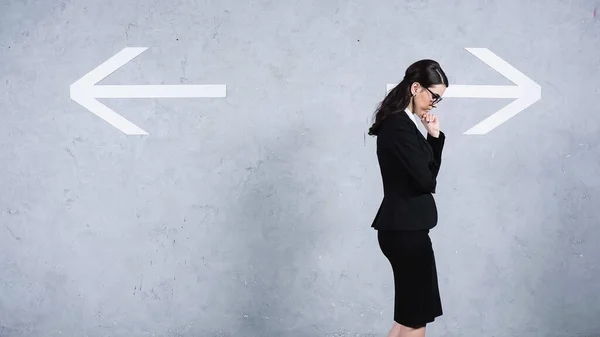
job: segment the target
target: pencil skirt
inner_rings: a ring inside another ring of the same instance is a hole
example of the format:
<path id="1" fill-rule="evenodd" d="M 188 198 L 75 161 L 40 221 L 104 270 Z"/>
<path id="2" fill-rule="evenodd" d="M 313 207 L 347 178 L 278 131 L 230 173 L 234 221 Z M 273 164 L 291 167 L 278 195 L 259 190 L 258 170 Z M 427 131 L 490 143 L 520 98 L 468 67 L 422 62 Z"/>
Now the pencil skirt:
<path id="1" fill-rule="evenodd" d="M 378 230 L 378 240 L 381 251 L 390 262 L 393 273 L 395 294 L 394 299 L 394 321 L 402 325 L 413 328 L 425 327 L 427 323 L 433 322 L 435 318 L 443 314 L 439 289 L 434 253 L 429 235 L 429 230 L 410 231 L 388 230 Z"/>

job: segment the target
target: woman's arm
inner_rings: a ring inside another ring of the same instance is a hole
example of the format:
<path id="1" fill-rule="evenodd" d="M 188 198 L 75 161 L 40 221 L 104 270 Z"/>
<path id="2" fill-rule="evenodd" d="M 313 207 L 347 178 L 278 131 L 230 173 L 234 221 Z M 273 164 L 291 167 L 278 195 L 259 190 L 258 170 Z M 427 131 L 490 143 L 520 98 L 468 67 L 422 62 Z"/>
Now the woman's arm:
<path id="1" fill-rule="evenodd" d="M 444 146 L 445 140 L 445 134 L 441 131 L 439 131 L 439 137 L 434 137 L 427 133 L 427 141 L 431 146 L 433 150 L 433 154 L 434 158 L 433 164 L 431 165 L 431 169 L 436 179 L 441 166 L 442 158 L 442 151 Z"/>
<path id="2" fill-rule="evenodd" d="M 439 165 L 430 166 L 431 161 L 428 151 L 425 151 L 420 141 L 412 124 L 404 123 L 396 123 L 386 136 L 390 138 L 386 142 L 388 150 L 397 158 L 407 171 L 418 187 L 425 192 L 430 193 L 435 193 L 437 183 L 436 179 L 439 169 Z"/>

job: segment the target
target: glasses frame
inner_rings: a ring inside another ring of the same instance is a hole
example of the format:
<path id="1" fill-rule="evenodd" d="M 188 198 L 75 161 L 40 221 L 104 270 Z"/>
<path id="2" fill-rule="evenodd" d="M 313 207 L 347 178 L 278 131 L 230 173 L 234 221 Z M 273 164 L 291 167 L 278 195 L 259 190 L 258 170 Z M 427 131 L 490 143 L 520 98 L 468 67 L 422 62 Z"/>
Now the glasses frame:
<path id="1" fill-rule="evenodd" d="M 437 94 L 433 92 L 428 88 L 424 86 L 421 83 L 421 86 L 427 90 L 431 95 L 433 100 L 432 105 L 433 106 L 434 106 L 440 102 L 442 101 L 442 97 Z"/>

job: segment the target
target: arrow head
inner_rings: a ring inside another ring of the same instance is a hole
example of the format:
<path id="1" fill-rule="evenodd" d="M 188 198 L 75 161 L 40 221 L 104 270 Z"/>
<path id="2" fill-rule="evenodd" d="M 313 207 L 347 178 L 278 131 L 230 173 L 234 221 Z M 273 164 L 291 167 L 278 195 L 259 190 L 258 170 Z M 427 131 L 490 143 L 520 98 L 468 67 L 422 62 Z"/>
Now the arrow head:
<path id="1" fill-rule="evenodd" d="M 470 135 L 481 135 L 486 134 L 541 99 L 541 86 L 522 73 L 486 48 L 464 48 L 468 51 L 495 70 L 517 85 L 518 91 L 518 98 L 514 101 L 463 133 Z"/>
<path id="2" fill-rule="evenodd" d="M 148 135 L 148 133 L 112 110 L 94 98 L 87 95 L 90 91 L 85 88 L 77 87 L 74 82 L 70 89 L 70 96 L 74 101 L 115 127 L 127 135 Z"/>
<path id="3" fill-rule="evenodd" d="M 148 133 L 126 119 L 95 99 L 93 96 L 93 89 L 96 84 L 127 63 L 145 51 L 147 47 L 130 47 L 124 49 L 79 79 L 70 86 L 70 98 L 81 105 L 88 110 L 123 132 L 128 135 L 147 135 Z"/>

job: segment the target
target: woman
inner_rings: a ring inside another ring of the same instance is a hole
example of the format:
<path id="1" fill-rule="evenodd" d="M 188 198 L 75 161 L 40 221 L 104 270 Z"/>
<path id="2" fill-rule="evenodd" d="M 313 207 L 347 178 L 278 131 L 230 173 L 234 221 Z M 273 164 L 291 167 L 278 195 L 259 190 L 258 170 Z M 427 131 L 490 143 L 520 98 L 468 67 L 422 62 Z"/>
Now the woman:
<path id="1" fill-rule="evenodd" d="M 429 112 L 437 106 L 448 85 L 448 79 L 438 63 L 432 60 L 419 60 L 407 68 L 404 78 L 385 98 L 376 112 L 374 123 L 368 133 L 377 137 L 377 153 L 383 185 L 384 198 L 371 226 L 378 231 L 378 241 L 381 250 L 391 264 L 395 284 L 394 322 L 388 337 L 424 337 L 426 325 L 442 314 L 435 261 L 429 232 L 437 223 L 437 208 L 432 194 L 435 193 L 445 135 L 440 131 L 438 118 Z M 417 118 L 428 132 L 425 138 L 418 129 Z"/>

